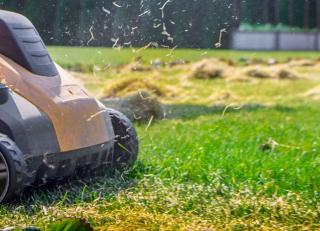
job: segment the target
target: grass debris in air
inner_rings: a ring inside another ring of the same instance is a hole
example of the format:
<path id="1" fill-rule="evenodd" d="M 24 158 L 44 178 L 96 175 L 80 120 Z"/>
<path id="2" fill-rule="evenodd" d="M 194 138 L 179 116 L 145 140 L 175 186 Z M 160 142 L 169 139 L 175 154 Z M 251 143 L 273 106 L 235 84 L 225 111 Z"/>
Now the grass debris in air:
<path id="1" fill-rule="evenodd" d="M 79 78 L 93 93 L 110 97 L 117 97 L 123 99 L 144 91 L 161 103 L 165 113 L 165 120 L 155 121 L 152 116 L 147 116 L 146 123 L 136 124 L 138 130 L 141 148 L 138 161 L 132 170 L 122 175 L 110 177 L 106 175 L 33 189 L 26 193 L 21 200 L 13 204 L 0 206 L 0 228 L 11 227 L 23 228 L 27 226 L 36 226 L 45 230 L 49 225 L 66 217 L 81 218 L 96 230 L 134 230 L 138 229 L 157 230 L 235 230 L 252 229 L 315 230 L 320 229 L 320 197 L 320 159 L 319 155 L 320 113 L 319 101 L 320 67 L 315 60 L 315 53 L 256 53 L 263 62 L 239 61 L 240 57 L 250 57 L 250 53 L 217 51 L 207 54 L 217 59 L 219 55 L 227 59 L 229 54 L 233 54 L 232 62 L 223 61 L 227 68 L 220 66 L 223 70 L 223 78 L 189 78 L 194 66 L 202 57 L 199 51 L 177 50 L 175 60 L 181 56 L 185 57 L 185 62 L 170 66 L 163 50 L 147 50 L 141 52 L 143 65 L 151 66 L 151 70 L 139 71 L 118 71 L 119 67 L 114 64 L 98 73 L 79 74 Z M 95 49 L 68 49 L 54 48 L 55 55 L 70 51 L 71 56 L 78 53 L 76 63 L 87 63 L 86 54 L 95 52 Z M 125 64 L 133 61 L 127 50 L 119 52 L 106 50 L 106 63 L 100 62 L 101 66 L 108 64 L 108 59 L 114 55 L 114 62 Z M 273 78 L 255 78 L 248 76 L 246 71 L 251 69 L 264 70 Z M 151 63 L 157 56 L 164 65 L 155 68 Z M 71 57 L 67 60 L 59 59 L 62 64 L 70 63 Z M 293 61 L 304 56 L 303 62 Z"/>

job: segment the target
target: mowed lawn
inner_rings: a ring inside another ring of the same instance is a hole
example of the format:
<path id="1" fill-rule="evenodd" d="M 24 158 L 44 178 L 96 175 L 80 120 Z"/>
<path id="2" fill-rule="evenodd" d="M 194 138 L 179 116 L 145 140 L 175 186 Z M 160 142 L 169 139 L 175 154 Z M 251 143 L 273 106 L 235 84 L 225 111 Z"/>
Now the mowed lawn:
<path id="1" fill-rule="evenodd" d="M 193 80 L 177 92 L 199 95 L 183 101 L 166 101 L 166 107 L 170 112 L 167 119 L 146 124 L 136 124 L 140 141 L 140 153 L 138 161 L 131 171 L 112 177 L 106 175 L 33 189 L 26 192 L 21 201 L 8 205 L 0 206 L 0 228 L 11 226 L 22 227 L 29 225 L 35 225 L 45 229 L 49 223 L 64 217 L 78 217 L 86 219 L 96 230 L 215 230 L 274 229 L 290 230 L 295 229 L 320 229 L 320 109 L 318 101 L 305 97 L 304 93 L 320 83 L 316 76 L 311 79 L 293 81 L 259 80 L 255 82 L 230 82 L 222 80 Z M 79 64 L 115 65 L 132 61 L 135 57 L 130 50 L 116 50 L 97 48 L 72 48 L 52 47 L 51 50 L 56 61 L 64 66 Z M 238 59 L 244 56 L 284 59 L 295 57 L 317 58 L 317 53 L 256 53 L 225 51 L 178 50 L 171 54 L 189 60 L 201 59 L 203 52 L 214 57 L 230 57 Z M 216 104 L 207 99 L 210 91 L 231 91 L 238 98 L 236 106 L 229 102 Z M 140 54 L 146 63 L 155 58 L 166 60 L 168 50 L 144 50 Z M 169 88 L 181 82 L 170 80 L 180 78 L 181 72 L 166 70 L 158 73 L 165 75 L 161 80 L 167 84 Z M 85 82 L 89 86 L 95 80 L 95 85 L 113 81 L 120 76 L 110 76 L 102 73 Z M 142 77 L 152 75 L 152 73 L 133 73 Z"/>
<path id="2" fill-rule="evenodd" d="M 96 65 L 101 67 L 123 64 L 130 62 L 140 57 L 144 63 L 149 63 L 158 59 L 164 62 L 169 62 L 178 60 L 191 61 L 199 60 L 207 57 L 222 58 L 233 60 L 246 59 L 270 59 L 285 60 L 291 58 L 303 58 L 318 59 L 320 55 L 316 52 L 250 52 L 226 50 L 205 50 L 183 49 L 154 49 L 132 48 L 115 49 L 109 48 L 103 48 L 99 47 L 95 48 L 81 47 L 49 47 L 49 51 L 56 62 L 65 67 L 69 67 L 76 64 L 89 65 Z"/>

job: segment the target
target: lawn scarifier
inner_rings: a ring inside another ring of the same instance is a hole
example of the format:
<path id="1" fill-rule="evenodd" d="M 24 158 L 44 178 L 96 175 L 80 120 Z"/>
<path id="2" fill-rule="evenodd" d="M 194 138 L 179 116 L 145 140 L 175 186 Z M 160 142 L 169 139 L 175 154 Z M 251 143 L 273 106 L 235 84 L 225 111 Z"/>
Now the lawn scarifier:
<path id="1" fill-rule="evenodd" d="M 79 171 L 86 171 L 90 172 L 102 167 L 114 168 L 122 170 L 133 165 L 137 157 L 138 151 L 138 142 L 136 132 L 129 119 L 119 112 L 114 110 L 105 108 L 101 103 L 91 96 L 66 72 L 53 62 L 40 36 L 30 21 L 22 15 L 5 11 L 0 11 L 0 75 L 1 85 L 0 90 L 1 94 L 0 129 L 0 202 L 6 202 L 18 195 L 28 186 L 70 176 Z"/>

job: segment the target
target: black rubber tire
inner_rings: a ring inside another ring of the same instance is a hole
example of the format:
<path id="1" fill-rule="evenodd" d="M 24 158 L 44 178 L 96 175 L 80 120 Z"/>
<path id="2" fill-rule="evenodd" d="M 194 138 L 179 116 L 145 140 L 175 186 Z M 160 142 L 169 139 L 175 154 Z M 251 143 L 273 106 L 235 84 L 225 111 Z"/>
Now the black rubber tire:
<path id="1" fill-rule="evenodd" d="M 21 151 L 15 143 L 15 142 L 10 139 L 6 135 L 0 134 L 0 153 L 5 159 L 9 172 L 9 183 L 6 194 L 1 200 L 0 203 L 4 203 L 9 201 L 20 194 L 25 188 L 31 184 L 31 179 L 30 175 L 27 170 L 27 165 L 24 159 Z"/>
<path id="2" fill-rule="evenodd" d="M 109 113 L 113 127 L 115 135 L 114 146 L 113 153 L 109 157 L 107 162 L 111 163 L 112 168 L 122 171 L 131 168 L 134 164 L 138 156 L 139 148 L 139 144 L 137 134 L 135 129 L 132 123 L 125 115 L 118 111 L 111 109 L 107 109 L 108 114 Z"/>

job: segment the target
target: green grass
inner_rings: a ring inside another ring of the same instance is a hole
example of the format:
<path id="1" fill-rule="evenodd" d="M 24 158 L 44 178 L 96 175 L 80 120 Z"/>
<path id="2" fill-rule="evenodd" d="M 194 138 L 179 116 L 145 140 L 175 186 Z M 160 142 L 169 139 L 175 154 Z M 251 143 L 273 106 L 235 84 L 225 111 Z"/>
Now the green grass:
<path id="1" fill-rule="evenodd" d="M 319 140 L 320 124 L 317 116 L 320 112 L 319 108 L 311 105 L 306 105 L 293 108 L 279 106 L 271 108 L 254 108 L 237 111 L 231 111 L 222 118 L 219 110 L 208 115 L 202 115 L 202 110 L 171 120 L 155 123 L 146 131 L 146 125 L 138 127 L 141 143 L 141 148 L 139 161 L 133 171 L 124 176 L 113 179 L 101 177 L 91 181 L 82 181 L 60 186 L 35 190 L 31 197 L 27 196 L 18 205 L 2 206 L 0 210 L 1 218 L 0 225 L 32 224 L 44 227 L 56 218 L 63 217 L 85 217 L 95 228 L 126 229 L 134 229 L 138 227 L 145 229 L 192 229 L 213 227 L 233 229 L 237 228 L 280 227 L 286 228 L 319 227 L 319 191 L 320 173 Z M 263 152 L 259 146 L 271 137 L 284 146 L 269 152 Z M 303 124 L 300 118 L 304 118 Z"/>
<path id="2" fill-rule="evenodd" d="M 121 49 L 121 50 L 109 48 L 67 47 L 49 47 L 50 52 L 56 62 L 65 67 L 69 67 L 78 64 L 103 66 L 112 65 L 117 65 L 133 61 L 136 57 L 141 57 L 144 62 L 149 63 L 154 60 L 159 59 L 163 62 L 169 62 L 181 59 L 187 61 L 192 61 L 201 59 L 207 57 L 212 57 L 223 58 L 233 60 L 239 60 L 240 58 L 259 59 L 267 59 L 272 58 L 280 60 L 285 60 L 289 58 L 304 58 L 317 59 L 320 55 L 316 52 L 255 52 L 237 51 L 215 50 L 203 50 L 181 49 L 149 49 L 141 50 L 137 49 L 135 50 L 127 48 Z"/>
<path id="3" fill-rule="evenodd" d="M 157 175 L 181 180 L 207 184 L 210 183 L 212 173 L 219 173 L 225 184 L 238 191 L 244 185 L 258 193 L 262 188 L 271 194 L 275 193 L 284 194 L 290 191 L 305 193 L 313 197 L 320 189 L 320 160 L 317 151 L 319 147 L 319 137 L 315 136 L 320 130 L 319 118 L 315 117 L 320 111 L 315 107 L 307 106 L 291 107 L 276 106 L 269 108 L 253 106 L 238 111 L 232 110 L 221 119 L 222 111 L 217 110 L 209 115 L 200 110 L 191 114 L 184 115 L 179 119 L 158 123 L 151 127 L 148 132 L 140 131 L 143 141 L 142 150 L 140 158 L 143 162 L 158 168 Z M 260 146 L 269 139 L 272 138 L 285 146 L 269 152 L 262 151 Z M 302 124 L 300 118 L 305 118 Z"/>
<path id="4" fill-rule="evenodd" d="M 13 204 L 0 206 L 0 227 L 36 225 L 44 229 L 52 222 L 62 217 L 76 217 L 85 218 L 95 229 L 124 230 L 208 230 L 281 229 L 285 230 L 320 229 L 320 116 L 319 103 L 303 96 L 305 92 L 319 83 L 315 69 L 311 70 L 304 68 L 302 73 L 313 78 L 295 81 L 259 80 L 251 82 L 243 82 L 223 80 L 212 80 L 208 81 L 194 80 L 182 84 L 179 80 L 184 75 L 184 71 L 161 70 L 156 73 L 113 74 L 108 72 L 97 76 L 86 77 L 85 83 L 93 89 L 103 89 L 103 85 L 120 78 L 136 75 L 142 78 L 154 78 L 170 88 L 175 87 L 177 95 L 165 101 L 168 112 L 167 120 L 153 122 L 150 127 L 146 124 L 136 124 L 140 141 L 140 153 L 139 158 L 133 170 L 119 176 L 101 176 L 91 179 L 71 181 L 61 185 L 53 185 L 31 190 L 24 195 L 21 201 Z M 237 96 L 236 103 L 241 108 L 225 107 L 233 103 L 231 98 L 217 104 L 209 96 L 220 91 L 229 91 Z M 92 56 L 85 57 L 88 52 L 97 53 L 95 49 L 74 50 L 74 48 L 66 48 L 69 54 L 73 53 L 79 59 L 74 62 L 95 62 Z M 129 61 L 132 57 L 129 50 L 122 51 L 121 55 L 117 56 L 114 50 L 103 49 L 104 54 L 112 53 L 116 58 L 110 61 L 114 64 Z M 188 59 L 197 59 L 201 51 L 178 51 Z M 144 57 L 149 60 L 152 55 L 164 57 L 164 50 L 147 50 Z M 278 143 L 274 149 L 265 151 L 260 147 L 271 139 Z M 220 51 L 211 55 L 246 54 L 250 53 Z M 276 56 L 280 53 L 258 53 L 262 57 Z M 55 55 L 63 53 L 62 48 L 55 48 Z M 69 65 L 68 60 L 57 60 L 60 64 Z M 285 58 L 293 53 L 281 53 L 281 58 Z M 316 56 L 312 53 L 305 53 L 307 57 Z"/>

